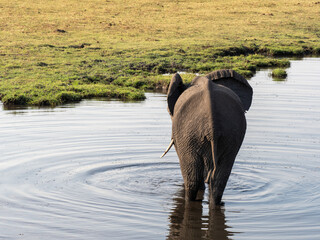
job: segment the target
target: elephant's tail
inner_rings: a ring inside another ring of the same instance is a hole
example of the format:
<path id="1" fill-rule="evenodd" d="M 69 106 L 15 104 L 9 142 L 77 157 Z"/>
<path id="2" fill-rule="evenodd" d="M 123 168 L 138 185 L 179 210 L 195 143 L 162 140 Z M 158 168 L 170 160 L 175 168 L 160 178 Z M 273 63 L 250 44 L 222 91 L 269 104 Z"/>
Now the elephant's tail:
<path id="1" fill-rule="evenodd" d="M 216 152 L 216 148 L 213 140 L 211 140 L 211 146 L 212 156 L 213 164 L 213 168 L 211 168 L 208 172 L 207 179 L 206 177 L 205 183 L 209 183 L 209 181 L 211 177 L 215 172 L 217 164 Z"/>
<path id="2" fill-rule="evenodd" d="M 165 152 L 164 152 L 160 158 L 164 157 L 169 150 L 170 150 L 174 143 L 173 139 L 171 139 L 171 141 L 168 147 Z"/>

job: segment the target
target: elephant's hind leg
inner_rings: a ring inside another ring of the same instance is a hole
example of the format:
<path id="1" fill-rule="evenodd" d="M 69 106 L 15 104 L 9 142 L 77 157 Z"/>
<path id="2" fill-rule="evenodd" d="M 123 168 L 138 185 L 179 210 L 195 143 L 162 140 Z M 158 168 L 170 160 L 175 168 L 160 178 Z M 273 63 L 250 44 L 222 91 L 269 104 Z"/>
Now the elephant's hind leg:
<path id="1" fill-rule="evenodd" d="M 210 185 L 210 196 L 214 199 L 209 199 L 214 201 L 214 205 L 219 205 L 221 202 L 222 196 L 228 180 L 232 169 L 232 167 L 238 151 L 232 150 L 234 151 L 228 152 L 223 153 L 225 154 L 220 155 L 218 160 L 218 164 L 213 174 L 211 177 L 209 185 Z"/>
<path id="2" fill-rule="evenodd" d="M 186 199 L 190 201 L 204 200 L 203 199 L 205 188 L 204 181 L 203 179 L 196 182 L 191 182 L 185 183 Z"/>
<path id="3" fill-rule="evenodd" d="M 203 160 L 200 156 L 196 155 L 198 156 L 184 156 L 183 161 L 180 161 L 181 169 L 184 180 L 186 195 L 186 199 L 192 201 L 198 200 L 202 200 L 202 196 L 205 188 L 204 179 L 204 165 Z"/>

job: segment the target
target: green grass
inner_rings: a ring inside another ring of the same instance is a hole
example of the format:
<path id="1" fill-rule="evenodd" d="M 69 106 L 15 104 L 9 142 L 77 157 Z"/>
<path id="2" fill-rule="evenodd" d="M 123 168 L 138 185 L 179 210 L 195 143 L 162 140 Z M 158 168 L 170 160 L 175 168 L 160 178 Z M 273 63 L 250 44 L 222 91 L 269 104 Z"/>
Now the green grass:
<path id="1" fill-rule="evenodd" d="M 280 56 L 301 56 L 320 53 L 320 10 L 316 1 L 252 0 L 247 1 L 233 0 L 191 0 L 177 1 L 135 0 L 131 1 L 117 0 L 94 0 L 46 1 L 16 0 L 8 1 L 0 0 L 0 97 L 3 104 L 56 105 L 92 97 L 101 97 L 127 99 L 144 99 L 144 90 L 165 90 L 171 78 L 170 74 L 180 71 L 188 72 L 184 78 L 191 79 L 197 73 L 204 73 L 223 68 L 232 68 L 249 78 L 260 68 L 269 67 L 286 68 L 289 64 L 289 60 L 274 58 Z"/>
<path id="2" fill-rule="evenodd" d="M 272 77 L 275 79 L 285 79 L 287 76 L 287 71 L 286 73 L 285 69 L 277 68 L 273 70 L 272 73 Z"/>

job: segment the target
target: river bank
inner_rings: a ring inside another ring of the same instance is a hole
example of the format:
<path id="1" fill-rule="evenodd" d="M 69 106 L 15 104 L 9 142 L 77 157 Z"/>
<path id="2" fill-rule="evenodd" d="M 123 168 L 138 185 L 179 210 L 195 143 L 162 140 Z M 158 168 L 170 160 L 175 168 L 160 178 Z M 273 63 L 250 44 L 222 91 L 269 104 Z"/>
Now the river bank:
<path id="1" fill-rule="evenodd" d="M 180 71 L 190 72 L 186 79 L 192 79 L 196 73 L 206 73 L 217 69 L 231 68 L 248 78 L 252 77 L 259 68 L 270 67 L 288 68 L 290 61 L 276 57 L 316 55 L 320 53 L 320 14 L 315 1 L 270 1 L 258 2 L 251 0 L 245 4 L 239 0 L 226 2 L 221 0 L 215 1 L 149 1 L 145 0 L 135 1 L 103 1 L 92 0 L 84 2 L 73 0 L 66 3 L 61 0 L 46 3 L 16 0 L 1 4 L 2 13 L 0 27 L 1 38 L 0 53 L 0 99 L 6 105 L 21 105 L 54 106 L 87 98 L 98 97 L 117 98 L 125 100 L 136 100 L 145 98 L 144 90 L 165 89 L 171 77 L 162 74 Z"/>

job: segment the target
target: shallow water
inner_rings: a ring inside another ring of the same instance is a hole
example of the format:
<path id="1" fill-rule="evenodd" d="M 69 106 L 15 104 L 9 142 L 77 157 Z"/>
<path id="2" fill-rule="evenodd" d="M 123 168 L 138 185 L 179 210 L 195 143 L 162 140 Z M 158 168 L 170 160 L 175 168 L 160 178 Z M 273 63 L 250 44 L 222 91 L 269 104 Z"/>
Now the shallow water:
<path id="1" fill-rule="evenodd" d="M 159 158 L 169 143 L 171 134 L 171 121 L 166 109 L 165 95 L 149 93 L 146 101 L 135 103 L 124 103 L 117 101 L 101 101 L 91 100 L 52 109 L 32 109 L 0 110 L 0 239 L 281 239 L 320 239 L 320 59 L 308 58 L 301 61 L 292 61 L 286 82 L 275 82 L 269 76 L 270 70 L 260 71 L 250 82 L 254 90 L 253 104 L 247 115 L 248 128 L 245 139 L 236 161 L 223 198 L 225 206 L 209 211 L 207 193 L 202 203 L 184 203 L 182 179 L 176 153 L 172 149 L 163 160 Z"/>

